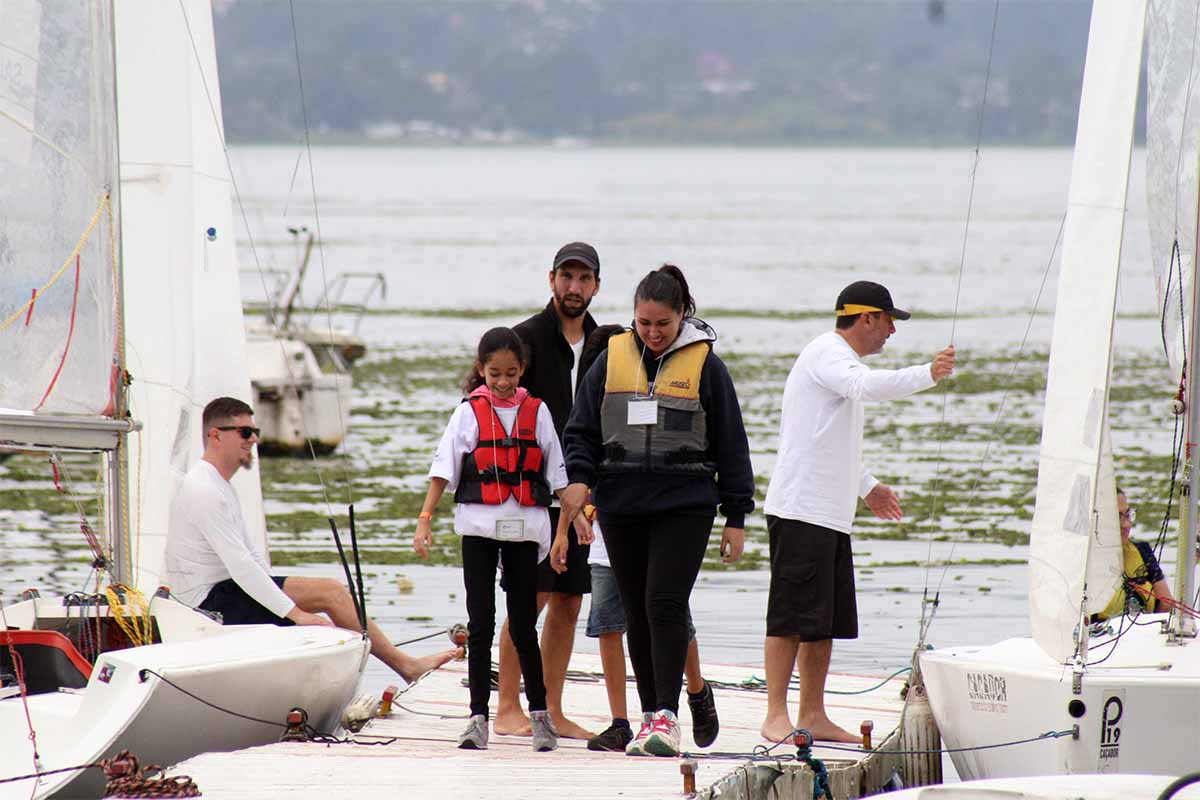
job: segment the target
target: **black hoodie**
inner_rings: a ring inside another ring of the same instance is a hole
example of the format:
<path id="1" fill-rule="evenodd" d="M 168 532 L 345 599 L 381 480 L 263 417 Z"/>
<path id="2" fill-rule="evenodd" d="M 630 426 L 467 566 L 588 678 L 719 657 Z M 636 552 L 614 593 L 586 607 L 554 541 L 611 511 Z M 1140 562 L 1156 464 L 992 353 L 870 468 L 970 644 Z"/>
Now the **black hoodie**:
<path id="1" fill-rule="evenodd" d="M 617 514 L 647 514 L 687 508 L 720 506 L 719 510 L 730 527 L 743 528 L 745 515 L 753 510 L 755 486 L 747 438 L 733 381 L 721 359 L 710 349 L 702 368 L 700 386 L 700 401 L 706 413 L 708 449 L 706 460 L 717 464 L 716 478 L 649 473 L 598 474 L 604 456 L 600 411 L 607 371 L 608 350 L 599 356 L 579 383 L 572 412 L 563 435 L 565 461 L 570 482 L 584 483 L 593 488 L 596 506 L 605 512 Z M 699 320 L 687 319 L 684 324 L 694 328 L 688 339 L 706 338 L 715 341 L 713 330 Z M 661 360 L 644 347 L 642 356 L 649 381 L 654 381 Z M 635 330 L 635 341 L 641 346 Z"/>

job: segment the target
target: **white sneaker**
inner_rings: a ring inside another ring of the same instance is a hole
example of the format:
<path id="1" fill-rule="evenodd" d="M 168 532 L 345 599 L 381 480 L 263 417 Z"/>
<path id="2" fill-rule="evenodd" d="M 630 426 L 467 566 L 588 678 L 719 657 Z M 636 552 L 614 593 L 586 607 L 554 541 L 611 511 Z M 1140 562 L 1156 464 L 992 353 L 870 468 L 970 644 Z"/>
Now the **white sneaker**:
<path id="1" fill-rule="evenodd" d="M 650 712 L 644 712 L 642 724 L 637 734 L 625 748 L 626 755 L 637 756 L 643 756 L 648 755 L 644 748 L 645 741 L 651 731 L 654 714 Z"/>
<path id="2" fill-rule="evenodd" d="M 489 727 L 488 717 L 482 715 L 474 715 L 470 717 L 468 727 L 458 738 L 458 748 L 463 749 L 471 749 L 484 750 L 488 749 Z"/>
<path id="3" fill-rule="evenodd" d="M 668 710 L 662 710 L 655 714 L 651 723 L 651 729 L 644 742 L 643 749 L 646 753 L 658 756 L 678 756 L 680 744 L 680 730 L 677 717 L 674 713 Z"/>

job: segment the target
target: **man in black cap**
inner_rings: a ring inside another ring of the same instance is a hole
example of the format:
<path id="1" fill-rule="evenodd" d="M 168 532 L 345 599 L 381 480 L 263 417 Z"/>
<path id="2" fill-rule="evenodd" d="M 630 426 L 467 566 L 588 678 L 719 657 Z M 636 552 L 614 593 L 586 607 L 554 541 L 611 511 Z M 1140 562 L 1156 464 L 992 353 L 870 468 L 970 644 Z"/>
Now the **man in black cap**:
<path id="1" fill-rule="evenodd" d="M 810 729 L 815 739 L 857 743 L 860 739 L 828 719 L 824 704 L 824 690 L 834 638 L 857 638 L 857 619 L 850 535 L 859 496 L 879 519 L 900 520 L 900 503 L 891 488 L 875 479 L 861 461 L 865 402 L 898 399 L 929 388 L 953 372 L 955 357 L 953 345 L 937 353 L 930 363 L 894 370 L 871 370 L 861 359 L 881 351 L 895 327 L 892 321 L 910 319 L 909 312 L 896 308 L 885 286 L 861 280 L 846 287 L 837 298 L 835 330 L 820 335 L 804 348 L 788 376 L 783 397 L 778 456 L 765 501 L 769 537 L 771 568 L 764 655 L 769 707 L 760 734 L 779 742 L 796 728 Z M 799 676 L 799 710 L 794 725 L 787 708 L 787 691 L 794 664 Z"/>
<path id="2" fill-rule="evenodd" d="M 586 338 L 598 326 L 587 310 L 600 285 L 600 262 L 595 248 L 584 242 L 570 242 L 558 250 L 548 277 L 552 297 L 546 308 L 513 328 L 529 349 L 529 361 L 520 383 L 549 407 L 560 439 L 573 406 L 575 387 L 582 378 L 576 371 Z M 541 640 L 544 678 L 547 691 L 547 706 L 560 737 L 587 739 L 592 733 L 564 717 L 560 704 L 583 594 L 590 592 L 589 545 L 570 532 L 566 573 L 558 574 L 546 560 L 539 566 L 538 609 L 548 607 Z M 494 729 L 497 734 L 530 735 L 530 724 L 519 703 L 520 665 L 505 622 L 500 639 L 499 697 Z M 550 508 L 552 531 L 557 528 L 559 507 Z"/>

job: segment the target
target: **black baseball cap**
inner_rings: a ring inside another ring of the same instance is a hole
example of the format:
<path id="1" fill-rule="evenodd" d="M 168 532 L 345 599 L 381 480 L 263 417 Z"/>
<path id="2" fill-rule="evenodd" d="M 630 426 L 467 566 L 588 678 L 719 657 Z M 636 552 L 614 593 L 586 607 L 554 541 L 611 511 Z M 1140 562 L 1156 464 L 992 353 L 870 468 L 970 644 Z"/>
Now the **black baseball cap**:
<path id="1" fill-rule="evenodd" d="M 598 280 L 600 269 L 600 262 L 597 252 L 592 245 L 582 242 L 572 242 L 560 248 L 553 261 L 552 271 L 555 271 L 566 264 L 572 262 L 576 262 L 592 270 Z"/>
<path id="2" fill-rule="evenodd" d="M 888 289 L 877 283 L 866 281 L 857 281 L 847 286 L 842 290 L 837 299 L 836 312 L 839 317 L 882 311 L 886 312 L 892 317 L 899 320 L 908 320 L 911 316 L 910 312 L 895 307 Z"/>

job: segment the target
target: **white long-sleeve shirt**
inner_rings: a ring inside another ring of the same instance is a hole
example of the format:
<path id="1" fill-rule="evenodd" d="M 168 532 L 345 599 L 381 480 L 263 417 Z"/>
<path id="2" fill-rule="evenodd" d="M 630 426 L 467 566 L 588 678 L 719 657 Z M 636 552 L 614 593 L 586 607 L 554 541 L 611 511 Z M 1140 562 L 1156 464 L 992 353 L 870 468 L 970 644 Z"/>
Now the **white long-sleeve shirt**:
<path id="1" fill-rule="evenodd" d="M 522 532 L 511 540 L 538 542 L 538 562 L 548 556 L 552 534 L 547 509 L 540 506 L 522 506 L 515 497 L 511 496 L 499 506 L 476 503 L 458 503 L 455 507 L 454 529 L 458 534 L 497 538 L 496 525 L 498 520 L 521 520 Z M 461 476 L 463 456 L 474 451 L 479 440 L 479 425 L 470 404 L 463 402 L 454 411 L 437 448 L 428 476 L 446 479 L 447 491 L 453 493 L 457 487 Z M 561 447 L 548 406 L 543 402 L 538 410 L 535 435 L 543 457 L 543 473 L 553 493 L 568 485 Z M 518 413 L 518 407 L 505 408 L 496 407 L 495 411 L 507 434 L 511 433 Z"/>
<path id="2" fill-rule="evenodd" d="M 842 336 L 832 330 L 817 337 L 802 350 L 788 376 L 783 396 L 778 457 L 766 494 L 765 514 L 806 522 L 850 534 L 858 497 L 865 497 L 878 482 L 862 463 L 862 444 L 866 402 L 899 399 L 934 386 L 929 363 L 897 370 L 874 370 L 866 366 Z"/>
<path id="3" fill-rule="evenodd" d="M 251 537 L 245 523 L 238 497 L 232 485 L 209 462 L 201 460 L 188 471 L 172 504 L 165 555 L 165 567 L 172 593 L 183 602 L 194 607 L 202 602 L 216 583 L 231 578 L 250 596 L 276 615 L 284 617 L 296 604 L 271 580 L 269 560 L 263 543 Z"/>

